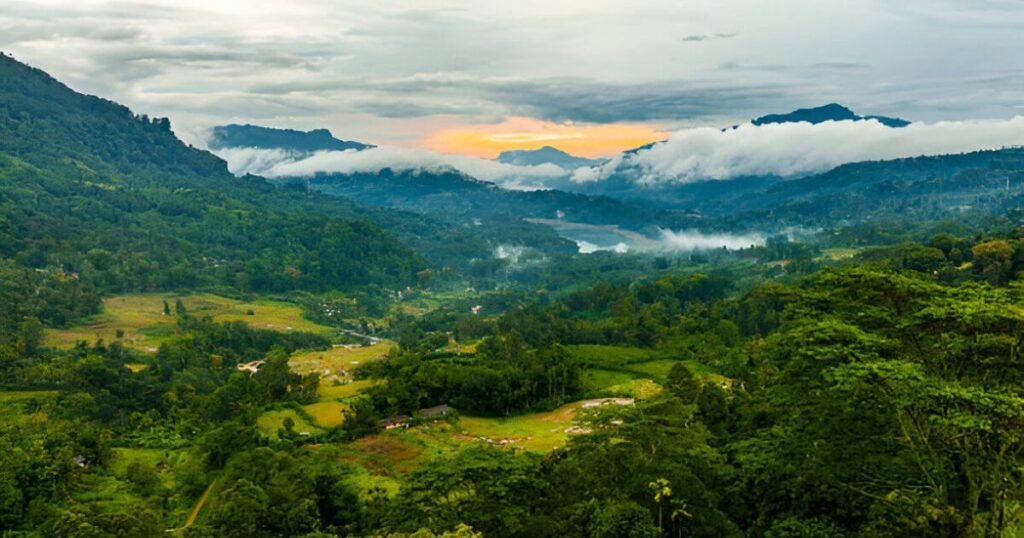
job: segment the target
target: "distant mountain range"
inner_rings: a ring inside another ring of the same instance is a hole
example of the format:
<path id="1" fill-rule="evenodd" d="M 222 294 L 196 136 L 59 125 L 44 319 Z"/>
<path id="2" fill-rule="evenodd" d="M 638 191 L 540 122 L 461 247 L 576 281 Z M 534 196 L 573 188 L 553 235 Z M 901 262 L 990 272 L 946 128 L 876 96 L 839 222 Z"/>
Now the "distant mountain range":
<path id="1" fill-rule="evenodd" d="M 553 164 L 567 170 L 572 170 L 582 166 L 594 166 L 605 161 L 601 159 L 590 159 L 574 156 L 551 146 L 545 146 L 535 150 L 512 150 L 501 152 L 496 160 L 501 163 L 523 166 L 533 166 L 545 164 Z"/>
<path id="2" fill-rule="evenodd" d="M 556 165 L 566 170 L 566 176 L 549 181 L 549 190 L 517 193 L 457 172 L 407 171 L 384 170 L 372 173 L 344 174 L 320 174 L 307 178 L 283 178 L 275 181 L 289 185 L 301 180 L 307 188 L 373 205 L 418 212 L 452 222 L 513 222 L 520 219 L 549 223 L 566 223 L 557 229 L 572 229 L 572 223 L 600 226 L 617 226 L 654 237 L 660 228 L 695 228 L 718 231 L 780 230 L 794 227 L 827 228 L 884 218 L 959 218 L 964 209 L 1002 212 L 1018 200 L 1024 167 L 1021 150 L 978 152 L 960 156 L 928 157 L 872 163 L 851 163 L 822 174 L 796 178 L 762 176 L 680 183 L 638 183 L 639 173 L 625 164 L 601 181 L 578 183 L 570 180 L 569 173 L 579 167 L 600 165 L 608 161 L 576 157 L 549 145 L 538 149 L 505 151 L 495 160 L 515 166 Z M 884 116 L 862 116 L 836 103 L 751 119 L 751 125 L 805 122 L 815 124 L 830 121 L 876 121 L 892 129 L 909 125 L 908 120 Z M 658 142 L 623 153 L 628 156 L 656 146 Z"/>
<path id="3" fill-rule="evenodd" d="M 800 109 L 784 114 L 770 114 L 753 119 L 750 123 L 757 125 L 804 122 L 815 124 L 831 121 L 854 121 L 875 120 L 884 125 L 895 128 L 904 127 L 912 123 L 903 119 L 876 115 L 860 116 L 848 108 L 836 103 L 831 103 L 820 107 Z"/>
<path id="4" fill-rule="evenodd" d="M 208 144 L 210 150 L 215 150 L 234 147 L 240 148 L 277 149 L 299 152 L 362 150 L 376 147 L 365 143 L 336 139 L 328 129 L 316 129 L 309 131 L 273 128 L 246 124 L 246 125 L 231 124 L 213 128 Z"/>

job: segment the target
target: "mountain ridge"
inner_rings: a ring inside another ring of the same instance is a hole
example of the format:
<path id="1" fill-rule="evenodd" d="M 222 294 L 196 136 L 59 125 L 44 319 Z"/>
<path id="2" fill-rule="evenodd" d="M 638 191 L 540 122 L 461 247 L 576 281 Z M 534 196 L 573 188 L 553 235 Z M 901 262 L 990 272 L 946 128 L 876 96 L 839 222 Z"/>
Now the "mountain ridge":
<path id="1" fill-rule="evenodd" d="M 212 129 L 208 144 L 211 150 L 234 148 L 280 149 L 301 152 L 361 150 L 370 149 L 377 146 L 356 141 L 338 139 L 327 129 L 322 128 L 306 131 L 262 126 L 250 124 L 229 124 L 217 126 Z"/>
<path id="2" fill-rule="evenodd" d="M 526 149 L 502 151 L 495 160 L 502 163 L 521 166 L 533 166 L 545 164 L 553 164 L 565 169 L 570 170 L 583 166 L 593 166 L 605 161 L 601 159 L 591 159 L 575 156 L 552 146 L 545 146 L 532 150 Z"/>
<path id="3" fill-rule="evenodd" d="M 822 123 L 828 121 L 865 121 L 874 120 L 888 127 L 899 128 L 909 125 L 910 121 L 899 118 L 876 115 L 861 116 L 855 113 L 850 109 L 838 103 L 830 103 L 819 107 L 803 108 L 780 114 L 769 114 L 752 119 L 750 123 L 758 126 L 772 124 L 804 122 L 814 124 Z"/>

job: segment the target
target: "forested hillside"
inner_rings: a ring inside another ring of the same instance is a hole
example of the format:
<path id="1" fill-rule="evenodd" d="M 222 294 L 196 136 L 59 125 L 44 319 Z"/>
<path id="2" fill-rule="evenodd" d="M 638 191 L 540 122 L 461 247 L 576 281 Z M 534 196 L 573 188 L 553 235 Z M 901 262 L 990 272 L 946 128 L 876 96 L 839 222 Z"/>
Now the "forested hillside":
<path id="1" fill-rule="evenodd" d="M 1024 533 L 1024 233 L 1017 208 L 1020 150 L 847 165 L 810 179 L 748 184 L 762 195 L 734 197 L 734 213 L 657 212 L 610 199 L 554 192 L 508 193 L 463 176 L 382 174 L 384 185 L 358 175 L 281 181 L 231 176 L 220 159 L 177 141 L 165 120 L 150 120 L 108 101 L 78 94 L 40 72 L 2 56 L 0 63 L 0 534 L 6 538 L 295 537 L 467 538 L 866 537 L 1009 537 Z M 740 223 L 817 226 L 800 234 L 770 234 L 756 246 L 582 255 L 548 228 L 523 222 L 508 199 L 553 212 L 570 199 L 583 215 L 615 210 L 638 223 L 651 216 L 740 230 Z M 414 210 L 419 199 L 434 206 L 435 216 L 362 206 L 343 197 L 356 194 Z M 848 215 L 851 202 L 863 205 L 863 219 Z"/>

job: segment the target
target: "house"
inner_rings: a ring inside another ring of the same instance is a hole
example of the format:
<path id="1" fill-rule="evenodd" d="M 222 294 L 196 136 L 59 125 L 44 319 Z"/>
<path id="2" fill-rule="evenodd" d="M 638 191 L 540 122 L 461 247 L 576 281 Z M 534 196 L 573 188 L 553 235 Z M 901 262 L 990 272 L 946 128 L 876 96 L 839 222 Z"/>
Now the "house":
<path id="1" fill-rule="evenodd" d="M 419 415 L 423 418 L 436 418 L 440 417 L 447 416 L 449 411 L 449 408 L 447 404 L 439 405 L 419 410 Z"/>
<path id="2" fill-rule="evenodd" d="M 411 419 L 407 416 L 401 415 L 379 420 L 379 426 L 385 430 L 389 430 L 399 428 L 408 428 Z"/>

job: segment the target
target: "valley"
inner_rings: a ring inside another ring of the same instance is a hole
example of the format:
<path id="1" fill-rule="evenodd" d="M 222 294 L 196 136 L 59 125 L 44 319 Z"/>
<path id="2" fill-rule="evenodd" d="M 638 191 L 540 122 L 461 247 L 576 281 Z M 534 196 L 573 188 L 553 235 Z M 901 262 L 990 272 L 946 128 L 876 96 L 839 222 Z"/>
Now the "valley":
<path id="1" fill-rule="evenodd" d="M 138 76 L 113 86 L 86 73 L 81 55 L 38 65 L 0 53 L 0 534 L 5 538 L 277 538 L 674 538 L 1004 537 L 1024 535 L 1024 125 L 1018 117 L 913 122 L 878 92 L 859 113 L 805 88 L 782 96 L 774 84 L 737 91 L 662 80 L 635 86 L 560 74 L 596 64 L 568 62 L 540 78 L 473 75 L 472 47 L 496 31 L 447 36 L 453 19 L 501 20 L 512 33 L 539 13 L 502 14 L 499 1 L 485 16 L 471 9 L 377 12 L 314 33 L 315 23 L 282 41 L 261 14 L 278 6 L 252 6 L 244 54 L 176 39 L 172 55 L 139 46 L 140 56 L 93 54 Z M 806 71 L 867 73 L 871 66 L 843 61 L 748 66 L 729 58 L 715 64 L 716 77 L 751 69 L 794 77 Z M 699 67 L 680 47 L 706 50 L 757 34 L 715 30 L 678 37 L 665 47 Z M 404 64 L 428 65 L 435 46 L 460 67 L 401 76 L 375 71 L 401 49 Z M 109 48 L 182 30 L 162 23 L 137 32 L 101 33 Z M 385 43 L 373 55 L 321 57 L 336 32 L 355 50 L 365 42 Z M 97 39 L 88 19 L 39 43 Z M 443 19 L 445 31 L 412 48 L 404 37 Z M 357 29 L 394 19 L 404 26 L 385 40 Z M 162 70 L 195 76 L 195 93 L 186 92 Z M 168 21 L 195 15 L 193 7 L 159 7 Z M 133 108 L 72 88 L 104 88 Z M 579 20 L 540 10 L 571 31 Z M 276 18 L 322 12 L 305 4 Z M 513 46 L 492 42 L 496 65 Z M 171 111 L 174 120 L 150 116 L 142 110 Z M 234 24 L 211 7 L 206 18 Z"/>

